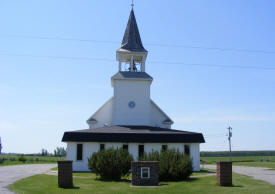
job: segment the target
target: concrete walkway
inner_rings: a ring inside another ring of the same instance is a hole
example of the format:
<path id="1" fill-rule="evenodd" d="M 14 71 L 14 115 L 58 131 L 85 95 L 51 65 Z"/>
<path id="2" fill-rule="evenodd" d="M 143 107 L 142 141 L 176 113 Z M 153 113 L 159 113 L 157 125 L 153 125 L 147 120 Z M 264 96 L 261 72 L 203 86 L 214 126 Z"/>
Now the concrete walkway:
<path id="1" fill-rule="evenodd" d="M 56 167 L 58 165 L 56 164 L 31 164 L 29 165 L 18 165 L 4 166 L 0 167 L 0 193 L 3 194 L 12 194 L 15 192 L 10 191 L 8 188 L 9 185 L 19 180 L 36 174 L 41 174 L 47 172 L 52 168 Z"/>
<path id="2" fill-rule="evenodd" d="M 269 168 L 259 167 L 255 167 L 237 166 L 233 166 L 232 170 L 233 170 L 234 173 L 240 174 L 244 175 L 249 176 L 257 180 L 260 180 L 265 181 L 273 185 L 275 185 L 275 170 L 270 170 Z M 211 169 L 216 169 L 216 165 L 204 165 L 203 164 L 204 168 Z"/>

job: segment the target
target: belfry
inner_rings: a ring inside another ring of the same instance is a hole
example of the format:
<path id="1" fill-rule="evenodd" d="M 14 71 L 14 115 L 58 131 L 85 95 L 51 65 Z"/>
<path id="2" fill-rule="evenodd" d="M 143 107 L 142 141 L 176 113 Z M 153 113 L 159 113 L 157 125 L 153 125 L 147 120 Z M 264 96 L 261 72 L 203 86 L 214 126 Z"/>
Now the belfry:
<path id="1" fill-rule="evenodd" d="M 132 8 L 129 18 L 128 22 L 123 38 L 121 46 L 117 51 L 117 61 L 119 61 L 119 71 L 129 71 L 134 72 L 136 71 L 145 72 L 145 63 L 147 55 L 147 51 L 143 46 L 140 36 L 136 20 L 134 13 L 134 11 Z M 130 65 L 122 70 L 122 63 Z M 139 64 L 139 70 L 137 66 L 137 64 Z"/>

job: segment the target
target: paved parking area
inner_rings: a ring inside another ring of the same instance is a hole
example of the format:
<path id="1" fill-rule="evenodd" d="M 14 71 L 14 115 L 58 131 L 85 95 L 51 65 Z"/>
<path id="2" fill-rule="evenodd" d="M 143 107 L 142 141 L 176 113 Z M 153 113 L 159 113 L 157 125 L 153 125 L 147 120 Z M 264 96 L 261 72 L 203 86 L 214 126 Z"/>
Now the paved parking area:
<path id="1" fill-rule="evenodd" d="M 50 171 L 50 169 L 55 167 L 58 165 L 56 164 L 31 164 L 29 165 L 18 165 L 4 166 L 0 167 L 0 193 L 3 194 L 14 194 L 14 192 L 10 191 L 8 188 L 9 185 L 12 184 L 18 180 L 37 174 L 45 173 L 49 171 Z"/>
<path id="2" fill-rule="evenodd" d="M 265 181 L 273 185 L 275 185 L 275 170 L 271 170 L 267 168 L 261 167 L 255 167 L 237 166 L 233 166 L 232 169 L 234 173 L 240 174 L 244 175 L 249 176 L 257 180 L 260 180 Z M 216 165 L 204 165 L 204 168 L 212 169 L 216 169 Z"/>

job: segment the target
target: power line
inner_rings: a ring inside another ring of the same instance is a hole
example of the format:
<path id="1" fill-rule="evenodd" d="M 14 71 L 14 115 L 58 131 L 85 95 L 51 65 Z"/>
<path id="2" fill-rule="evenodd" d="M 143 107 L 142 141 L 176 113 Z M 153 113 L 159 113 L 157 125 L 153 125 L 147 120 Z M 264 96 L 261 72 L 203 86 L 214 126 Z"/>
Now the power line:
<path id="1" fill-rule="evenodd" d="M 43 55 L 38 55 L 22 54 L 14 54 L 4 53 L 0 53 L 1 56 L 19 57 L 25 57 L 36 58 L 40 58 L 57 59 L 74 60 L 82 60 L 95 61 L 99 61 L 114 62 L 115 60 L 104 58 L 99 58 L 83 57 L 67 56 L 59 56 Z"/>
<path id="2" fill-rule="evenodd" d="M 270 70 L 275 70 L 275 67 L 265 67 L 253 66 L 249 66 L 233 65 L 222 65 L 208 64 L 192 63 L 188 63 L 172 62 L 168 62 L 154 61 L 150 61 L 150 63 L 168 64 L 177 65 L 195 66 L 206 67 L 210 67 L 227 68 L 232 68 L 249 69 L 253 69 Z"/>
<path id="3" fill-rule="evenodd" d="M 231 65 L 218 65 L 210 64 L 190 63 L 173 62 L 157 61 L 148 61 L 148 63 L 157 64 L 177 65 L 192 66 L 208 67 L 217 68 L 230 68 L 249 69 L 269 70 L 275 70 L 275 67 L 267 67 L 251 66 Z M 81 60 L 96 61 L 115 62 L 117 62 L 116 61 L 112 59 L 102 58 L 82 57 L 68 56 L 58 56 L 44 55 L 40 55 L 20 54 L 16 54 L 4 53 L 0 53 L 1 56 L 20 57 L 40 58 L 56 59 L 75 60 Z"/>
<path id="4" fill-rule="evenodd" d="M 239 52 L 254 53 L 271 54 L 275 54 L 275 51 L 262 50 L 248 49 L 230 48 L 212 47 L 196 46 L 188 45 L 184 45 L 166 44 L 146 44 L 148 45 L 162 47 L 172 47 L 185 48 L 194 49 L 211 50 L 225 51 L 230 52 Z"/>
<path id="5" fill-rule="evenodd" d="M 10 38 L 15 38 L 32 39 L 49 40 L 67 41 L 71 41 L 84 42 L 103 43 L 110 43 L 115 44 L 119 44 L 122 43 L 118 41 L 102 40 L 86 39 L 69 38 L 57 37 L 38 36 L 34 36 L 18 35 L 0 35 L 2 36 Z"/>
<path id="6" fill-rule="evenodd" d="M 200 46 L 187 45 L 171 44 L 163 44 L 149 43 L 144 45 L 159 47 L 168 47 L 192 49 L 210 50 L 214 50 L 226 52 L 239 52 L 254 53 L 271 54 L 275 54 L 275 51 L 269 50 L 253 49 L 233 48 L 212 47 Z M 87 42 L 100 43 L 118 44 L 122 43 L 119 41 L 103 40 L 85 39 L 69 38 L 58 37 L 38 36 L 16 35 L 15 35 L 0 35 L 4 37 L 15 38 L 34 39 L 46 40 L 50 40 L 67 41 Z"/>

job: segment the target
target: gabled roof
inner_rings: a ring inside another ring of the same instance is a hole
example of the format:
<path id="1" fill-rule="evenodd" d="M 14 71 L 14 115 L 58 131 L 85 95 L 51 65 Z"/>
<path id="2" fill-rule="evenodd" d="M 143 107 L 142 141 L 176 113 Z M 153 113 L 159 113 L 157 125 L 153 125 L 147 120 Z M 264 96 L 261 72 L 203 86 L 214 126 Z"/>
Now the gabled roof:
<path id="1" fill-rule="evenodd" d="M 95 118 L 98 113 L 103 109 L 104 109 L 104 108 L 108 103 L 112 102 L 112 101 L 114 97 L 112 97 L 104 104 L 91 116 L 89 118 L 87 121 L 88 125 L 90 121 L 91 122 L 97 122 L 97 120 Z"/>
<path id="2" fill-rule="evenodd" d="M 173 124 L 174 123 L 172 119 L 170 119 L 170 117 L 156 104 L 152 99 L 151 101 L 152 105 L 153 105 L 167 118 L 162 122 L 168 124 Z"/>
<path id="3" fill-rule="evenodd" d="M 65 132 L 62 141 L 65 142 L 126 142 L 130 143 L 134 142 L 139 143 L 204 143 L 205 141 L 203 136 L 201 133 L 197 133 L 185 131 L 175 130 L 165 128 L 146 126 L 110 126 L 106 127 L 74 131 Z"/>
<path id="4" fill-rule="evenodd" d="M 173 123 L 173 121 L 169 118 L 167 119 L 166 119 L 162 122 L 165 123 Z"/>
<path id="5" fill-rule="evenodd" d="M 153 80 L 153 78 L 145 72 L 127 72 L 121 71 L 117 73 L 113 76 L 112 75 L 112 79 L 123 79 L 127 78 L 132 79 L 140 79 Z"/>
<path id="6" fill-rule="evenodd" d="M 96 122 L 97 120 L 91 117 L 92 118 L 90 118 L 86 121 Z"/>
<path id="7" fill-rule="evenodd" d="M 147 52 L 144 48 L 141 40 L 137 24 L 133 9 L 132 9 L 130 14 L 128 22 L 124 35 L 122 43 L 120 49 L 123 49 L 128 51 L 139 52 Z"/>

